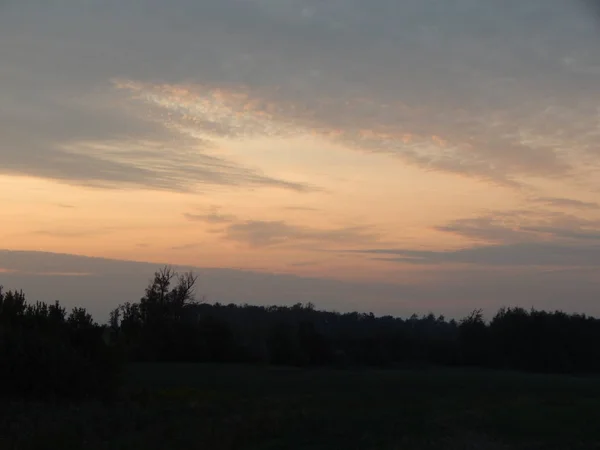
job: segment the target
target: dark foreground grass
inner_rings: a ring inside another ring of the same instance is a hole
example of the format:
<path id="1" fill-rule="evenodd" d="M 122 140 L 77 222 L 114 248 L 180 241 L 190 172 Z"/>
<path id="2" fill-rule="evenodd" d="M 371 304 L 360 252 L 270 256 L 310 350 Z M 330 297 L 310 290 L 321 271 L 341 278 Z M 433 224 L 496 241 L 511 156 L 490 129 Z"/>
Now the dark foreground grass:
<path id="1" fill-rule="evenodd" d="M 13 403 L 2 404 L 0 410 L 0 449 L 187 449 L 399 449 L 600 449 L 600 380 L 590 379 L 459 370 L 379 371 L 373 370 L 351 371 L 280 369 L 221 365 L 145 364 L 131 366 L 128 371 L 125 398 L 113 405 L 90 403 L 66 406 Z"/>

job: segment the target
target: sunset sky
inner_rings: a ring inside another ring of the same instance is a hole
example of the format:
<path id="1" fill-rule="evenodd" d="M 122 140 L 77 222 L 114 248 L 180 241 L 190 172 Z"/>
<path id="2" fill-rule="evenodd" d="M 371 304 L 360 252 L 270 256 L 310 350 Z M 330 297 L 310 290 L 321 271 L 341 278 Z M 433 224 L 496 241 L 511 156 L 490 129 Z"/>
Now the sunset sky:
<path id="1" fill-rule="evenodd" d="M 502 304 L 600 314 L 600 21 L 585 1 L 545 0 L 0 0 L 0 285 L 22 289 L 36 300 L 64 299 L 103 315 L 118 302 L 136 300 L 154 269 L 165 262 L 202 273 L 200 288 L 211 301 L 287 304 L 311 300 L 320 308 L 402 314 L 433 312 L 455 316 L 477 307 L 492 312 Z"/>

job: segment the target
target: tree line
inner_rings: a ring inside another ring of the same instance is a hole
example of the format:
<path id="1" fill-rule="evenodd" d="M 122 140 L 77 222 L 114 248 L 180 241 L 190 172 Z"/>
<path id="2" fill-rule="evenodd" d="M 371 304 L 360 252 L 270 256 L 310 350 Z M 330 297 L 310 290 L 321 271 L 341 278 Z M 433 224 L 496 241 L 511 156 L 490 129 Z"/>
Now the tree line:
<path id="1" fill-rule="evenodd" d="M 342 313 L 317 310 L 311 303 L 288 306 L 269 306 L 209 304 L 195 299 L 197 279 L 192 273 L 179 274 L 167 266 L 156 272 L 140 301 L 121 305 L 112 311 L 108 324 L 98 324 L 84 308 L 75 308 L 69 313 L 58 303 L 28 303 L 22 291 L 0 291 L 0 396 L 62 399 L 94 397 L 109 399 L 118 395 L 122 382 L 122 372 L 126 363 L 138 361 L 240 363 L 339 368 L 368 367 L 466 366 L 539 372 L 580 374 L 600 372 L 600 320 L 586 315 L 502 307 L 489 321 L 485 321 L 481 309 L 458 321 L 431 314 L 406 318 L 387 316 L 377 317 L 370 313 Z"/>

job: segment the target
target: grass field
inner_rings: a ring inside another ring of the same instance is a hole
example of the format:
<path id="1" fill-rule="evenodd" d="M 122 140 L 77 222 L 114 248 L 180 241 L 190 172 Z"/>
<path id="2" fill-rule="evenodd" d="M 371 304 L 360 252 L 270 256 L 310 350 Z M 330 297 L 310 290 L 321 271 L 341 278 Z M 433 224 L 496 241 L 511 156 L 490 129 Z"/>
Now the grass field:
<path id="1" fill-rule="evenodd" d="M 20 403 L 5 404 L 1 409 L 0 448 L 5 449 L 243 449 L 474 449 L 600 449 L 600 380 L 591 379 L 460 370 L 355 371 L 278 369 L 230 365 L 139 364 L 128 367 L 126 399 L 111 406 L 93 403 L 61 407 Z"/>

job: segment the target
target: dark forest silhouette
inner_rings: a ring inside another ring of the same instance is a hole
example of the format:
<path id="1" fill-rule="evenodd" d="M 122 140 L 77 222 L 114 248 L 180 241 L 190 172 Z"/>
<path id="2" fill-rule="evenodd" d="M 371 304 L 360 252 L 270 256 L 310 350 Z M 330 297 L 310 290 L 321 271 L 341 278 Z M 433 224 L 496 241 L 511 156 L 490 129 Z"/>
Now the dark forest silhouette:
<path id="1" fill-rule="evenodd" d="M 196 278 L 192 273 L 178 274 L 168 266 L 156 272 L 140 301 L 121 305 L 111 312 L 108 324 L 100 325 L 82 308 L 75 308 L 68 314 L 60 304 L 28 303 L 22 291 L 0 291 L 0 395 L 55 399 L 96 397 L 106 399 L 114 398 L 119 392 L 122 370 L 127 362 L 145 361 L 160 362 L 220 362 L 344 368 L 361 367 L 381 367 L 464 366 L 552 373 L 586 374 L 600 372 L 600 320 L 583 315 L 510 308 L 502 308 L 488 323 L 483 319 L 482 310 L 477 310 L 458 322 L 431 314 L 404 319 L 356 312 L 346 313 L 319 311 L 311 303 L 289 306 L 266 306 L 209 304 L 195 299 Z"/>

